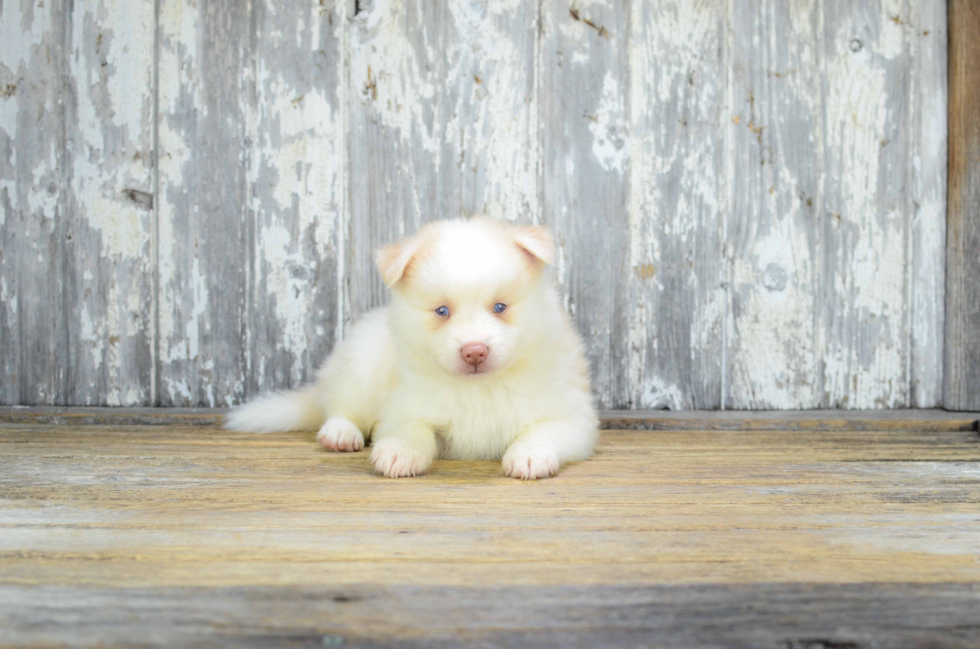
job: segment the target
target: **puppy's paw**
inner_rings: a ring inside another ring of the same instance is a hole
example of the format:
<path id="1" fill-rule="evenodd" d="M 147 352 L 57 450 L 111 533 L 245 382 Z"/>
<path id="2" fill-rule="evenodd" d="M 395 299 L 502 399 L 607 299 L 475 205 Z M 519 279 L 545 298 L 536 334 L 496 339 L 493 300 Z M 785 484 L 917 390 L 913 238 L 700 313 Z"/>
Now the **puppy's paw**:
<path id="1" fill-rule="evenodd" d="M 364 438 L 361 432 L 354 423 L 343 417 L 332 417 L 323 425 L 317 435 L 317 439 L 323 447 L 329 450 L 343 452 L 360 451 L 364 446 Z"/>
<path id="2" fill-rule="evenodd" d="M 552 449 L 539 447 L 535 448 L 519 447 L 515 446 L 510 448 L 505 454 L 502 463 L 506 475 L 517 479 L 530 480 L 549 477 L 557 474 L 560 469 L 560 461 L 557 454 Z"/>
<path id="3" fill-rule="evenodd" d="M 375 444 L 371 455 L 371 460 L 374 465 L 376 472 L 391 478 L 405 477 L 421 475 L 428 469 L 432 461 L 431 457 L 399 439 L 390 438 L 379 441 Z"/>

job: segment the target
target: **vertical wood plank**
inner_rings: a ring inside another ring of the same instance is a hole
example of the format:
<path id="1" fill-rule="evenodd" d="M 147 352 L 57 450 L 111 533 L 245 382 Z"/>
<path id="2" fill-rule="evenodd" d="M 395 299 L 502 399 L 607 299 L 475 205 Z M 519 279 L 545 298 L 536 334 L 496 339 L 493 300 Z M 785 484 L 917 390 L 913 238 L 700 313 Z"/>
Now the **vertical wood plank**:
<path id="1" fill-rule="evenodd" d="M 947 195 L 948 130 L 947 46 L 948 39 L 946 2 L 939 0 L 910 3 L 910 56 L 912 83 L 910 95 L 911 108 L 908 128 L 911 135 L 911 184 L 908 188 L 911 204 L 910 244 L 911 248 L 910 290 L 910 392 L 908 406 L 916 408 L 934 408 L 942 405 L 945 298 L 945 274 Z"/>
<path id="2" fill-rule="evenodd" d="M 251 24 L 248 4 L 234 0 L 160 0 L 159 119 L 159 360 L 158 401 L 163 406 L 224 406 L 240 400 L 245 393 L 246 361 L 245 309 L 250 254 L 247 231 L 249 144 L 246 124 L 248 100 L 246 76 L 253 73 L 250 51 Z"/>
<path id="3" fill-rule="evenodd" d="M 980 25 L 980 6 L 969 0 L 949 0 L 949 210 L 946 257 L 945 380 L 943 394 L 943 406 L 952 410 L 980 410 L 980 40 L 977 36 Z"/>
<path id="4" fill-rule="evenodd" d="M 284 3 L 260 0 L 253 3 L 255 31 L 254 54 L 256 63 L 253 117 L 249 124 L 255 151 L 250 156 L 250 210 L 255 222 L 250 248 L 252 269 L 248 318 L 249 368 L 248 392 L 294 386 L 311 377 L 339 336 L 342 292 L 341 262 L 345 241 L 345 115 L 342 87 L 346 81 L 342 45 L 346 18 L 344 1 L 309 0 L 304 2 Z"/>
<path id="5" fill-rule="evenodd" d="M 573 0 L 546 0 L 542 6 L 540 121 L 543 138 L 543 218 L 557 233 L 558 252 L 557 275 L 566 305 L 584 338 L 592 375 L 592 387 L 599 408 L 620 408 L 629 404 L 627 331 L 629 327 L 626 308 L 632 272 L 623 253 L 629 246 L 628 188 L 630 143 L 629 114 L 629 3 L 607 1 L 584 3 Z M 646 281 L 642 272 L 635 281 Z"/>
<path id="6" fill-rule="evenodd" d="M 908 404 L 909 366 L 909 230 L 911 219 L 907 188 L 910 182 L 911 135 L 907 130 L 910 92 L 909 3 L 883 0 L 858 3 L 830 0 L 823 3 L 824 152 L 825 175 L 821 209 L 821 321 L 817 341 L 822 353 L 823 408 L 894 408 Z"/>
<path id="7" fill-rule="evenodd" d="M 8 0 L 0 5 L 0 242 L 0 402 L 11 404 L 67 404 L 65 385 L 68 361 L 64 272 L 64 243 L 67 233 L 65 194 L 67 159 L 65 148 L 65 15 L 59 2 L 36 3 L 31 0 Z"/>
<path id="8" fill-rule="evenodd" d="M 448 1 L 437 3 L 414 3 L 380 0 L 359 2 L 350 37 L 350 181 L 351 207 L 349 262 L 350 316 L 383 303 L 385 292 L 371 260 L 372 251 L 431 220 L 483 213 L 510 220 L 539 221 L 537 108 L 535 98 L 535 37 L 537 30 L 537 3 Z"/>
<path id="9" fill-rule="evenodd" d="M 725 12 L 719 3 L 639 2 L 632 4 L 630 56 L 631 86 L 630 91 L 631 147 L 629 268 L 632 272 L 628 303 L 622 305 L 629 323 L 629 377 L 633 408 L 712 409 L 721 406 L 726 298 L 723 254 L 724 216 L 726 209 L 725 149 L 726 91 L 725 58 Z"/>
<path id="10" fill-rule="evenodd" d="M 153 234 L 154 230 L 153 135 L 154 104 L 153 83 L 155 17 L 153 2 L 111 3 L 98 1 L 74 4 L 67 17 L 70 25 L 68 55 L 67 145 L 70 174 L 66 204 L 68 219 L 66 264 L 69 299 L 66 401 L 78 405 L 146 405 L 152 403 L 153 336 L 154 330 Z"/>
<path id="11" fill-rule="evenodd" d="M 730 3 L 729 79 L 731 208 L 726 230 L 731 259 L 731 334 L 729 340 L 729 392 L 725 406 L 736 409 L 815 408 L 821 400 L 817 363 L 823 352 L 816 347 L 819 244 L 823 180 L 822 149 L 822 113 L 820 63 L 822 27 L 821 2 L 784 3 L 776 0 Z"/>

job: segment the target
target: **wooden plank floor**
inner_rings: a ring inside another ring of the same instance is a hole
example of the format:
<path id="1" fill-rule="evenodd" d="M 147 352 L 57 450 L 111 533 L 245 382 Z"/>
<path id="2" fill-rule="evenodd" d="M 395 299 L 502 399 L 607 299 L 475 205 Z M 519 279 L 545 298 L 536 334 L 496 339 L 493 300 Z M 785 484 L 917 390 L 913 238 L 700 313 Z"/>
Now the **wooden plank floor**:
<path id="1" fill-rule="evenodd" d="M 0 413 L 0 646 L 397 646 L 770 647 L 774 649 L 853 649 L 879 647 L 980 647 L 980 435 L 969 417 L 908 413 L 906 419 L 842 417 L 851 423 L 819 426 L 796 415 L 785 418 L 787 431 L 742 415 L 741 430 L 685 430 L 683 423 L 652 431 L 607 431 L 595 459 L 568 467 L 556 478 L 527 484 L 503 477 L 497 462 L 437 462 L 426 477 L 393 481 L 372 476 L 366 453 L 334 454 L 321 451 L 310 434 L 240 435 L 218 430 L 202 415 L 190 425 L 98 417 L 74 420 L 9 409 Z M 712 417 L 691 417 L 700 427 Z"/>

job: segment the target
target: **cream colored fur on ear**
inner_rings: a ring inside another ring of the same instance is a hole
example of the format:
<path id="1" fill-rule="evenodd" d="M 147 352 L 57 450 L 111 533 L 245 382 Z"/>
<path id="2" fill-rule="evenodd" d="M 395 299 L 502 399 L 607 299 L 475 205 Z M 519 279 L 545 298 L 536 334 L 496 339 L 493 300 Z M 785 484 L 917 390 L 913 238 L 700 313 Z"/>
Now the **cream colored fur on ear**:
<path id="1" fill-rule="evenodd" d="M 380 275 L 387 286 L 391 287 L 402 278 L 408 266 L 419 247 L 418 237 L 391 244 L 377 251 L 375 255 L 375 261 Z"/>
<path id="2" fill-rule="evenodd" d="M 515 234 L 515 239 L 519 247 L 520 247 L 531 255 L 545 264 L 550 265 L 554 265 L 554 258 L 555 248 L 553 239 L 551 234 L 546 228 L 539 226 L 523 226 L 516 229 Z"/>

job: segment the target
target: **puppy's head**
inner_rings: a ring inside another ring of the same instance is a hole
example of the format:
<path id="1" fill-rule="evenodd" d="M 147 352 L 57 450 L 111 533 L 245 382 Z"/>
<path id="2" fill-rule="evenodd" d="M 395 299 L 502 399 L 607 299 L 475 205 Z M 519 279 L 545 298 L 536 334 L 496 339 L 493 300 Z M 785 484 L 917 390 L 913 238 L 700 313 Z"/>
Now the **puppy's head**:
<path id="1" fill-rule="evenodd" d="M 384 248 L 376 254 L 377 266 L 386 284 L 392 289 L 391 316 L 396 338 L 416 362 L 428 364 L 431 368 L 455 374 L 479 376 L 496 374 L 525 358 L 549 325 L 549 295 L 543 289 L 542 276 L 545 265 L 553 263 L 554 245 L 548 230 L 535 226 L 515 226 L 482 218 L 468 220 L 441 221 L 429 225 L 412 237 Z"/>

